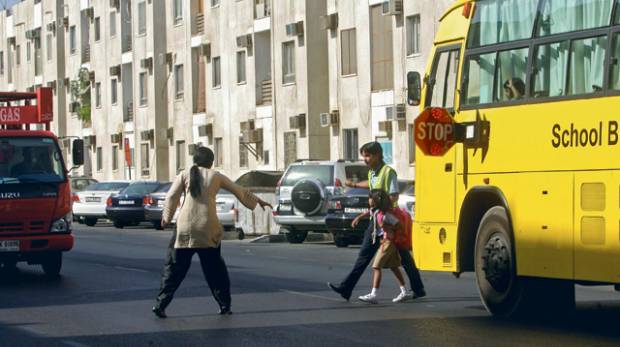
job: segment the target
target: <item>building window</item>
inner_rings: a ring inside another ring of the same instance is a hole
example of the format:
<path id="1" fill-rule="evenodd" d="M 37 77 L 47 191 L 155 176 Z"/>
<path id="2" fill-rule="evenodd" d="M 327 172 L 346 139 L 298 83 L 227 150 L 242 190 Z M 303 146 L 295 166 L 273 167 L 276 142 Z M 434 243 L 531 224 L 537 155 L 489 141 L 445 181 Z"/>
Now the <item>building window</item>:
<path id="1" fill-rule="evenodd" d="M 295 43 L 296 42 L 292 41 L 282 43 L 282 54 L 283 60 L 282 64 L 283 80 L 283 84 L 294 83 L 295 81 Z"/>
<path id="2" fill-rule="evenodd" d="M 409 159 L 409 163 L 411 164 L 415 163 L 415 146 L 414 133 L 415 129 L 413 124 L 409 124 L 408 127 L 409 134 L 408 139 Z"/>
<path id="3" fill-rule="evenodd" d="M 218 0 L 211 0 L 211 7 L 214 7 L 219 6 L 220 1 Z"/>
<path id="4" fill-rule="evenodd" d="M 47 60 L 50 61 L 52 60 L 53 50 L 53 37 L 51 33 L 48 33 L 46 36 L 46 46 Z"/>
<path id="5" fill-rule="evenodd" d="M 177 141 L 176 146 L 176 168 L 177 172 L 179 172 L 185 169 L 186 165 L 186 150 L 185 141 Z"/>
<path id="6" fill-rule="evenodd" d="M 148 100 L 148 88 L 147 73 L 143 72 L 139 74 L 139 89 L 140 105 L 143 106 L 147 104 Z"/>
<path id="7" fill-rule="evenodd" d="M 117 92 L 118 82 L 116 78 L 112 78 L 114 79 L 111 79 L 111 104 L 113 105 L 117 104 L 117 99 L 118 95 Z"/>
<path id="8" fill-rule="evenodd" d="M 173 9 L 174 23 L 177 24 L 181 22 L 183 18 L 183 1 L 181 0 L 171 0 L 174 2 L 173 7 Z"/>
<path id="9" fill-rule="evenodd" d="M 244 51 L 238 51 L 237 54 L 237 83 L 245 83 L 246 81 L 246 52 Z"/>
<path id="10" fill-rule="evenodd" d="M 102 147 L 97 147 L 96 151 L 97 171 L 99 172 L 103 170 L 103 160 L 102 151 Z"/>
<path id="11" fill-rule="evenodd" d="M 0 75 L 4 75 L 4 52 L 2 51 L 0 51 Z"/>
<path id="12" fill-rule="evenodd" d="M 31 43 L 29 40 L 27 43 L 26 57 L 28 64 L 31 60 Z"/>
<path id="13" fill-rule="evenodd" d="M 112 169 L 113 171 L 117 171 L 119 167 L 118 162 L 118 153 L 119 149 L 118 145 L 113 145 L 112 148 Z"/>
<path id="14" fill-rule="evenodd" d="M 34 41 L 34 50 L 35 70 L 35 76 L 40 76 L 42 73 L 42 58 L 41 39 L 39 38 L 35 38 Z"/>
<path id="15" fill-rule="evenodd" d="M 143 1 L 139 3 L 138 4 L 138 35 L 142 35 L 146 34 L 146 3 L 147 2 Z"/>
<path id="16" fill-rule="evenodd" d="M 221 167 L 223 164 L 223 139 L 221 138 L 215 138 L 214 144 L 215 164 L 216 167 Z"/>
<path id="17" fill-rule="evenodd" d="M 358 129 L 344 129 L 343 132 L 344 159 L 353 161 L 358 160 L 359 156 L 358 151 L 359 150 L 358 143 Z"/>
<path id="18" fill-rule="evenodd" d="M 421 52 L 420 47 L 420 15 L 416 15 L 407 17 L 406 27 L 407 35 L 407 55 L 419 54 Z"/>
<path id="19" fill-rule="evenodd" d="M 141 172 L 142 176 L 148 176 L 149 174 L 150 163 L 149 156 L 149 146 L 151 146 L 147 143 L 143 143 L 142 145 L 141 143 Z"/>
<path id="20" fill-rule="evenodd" d="M 184 74 L 183 65 L 176 65 L 175 68 L 175 88 L 176 98 L 181 98 L 183 97 L 184 89 Z"/>
<path id="21" fill-rule="evenodd" d="M 294 163 L 297 159 L 297 152 L 296 131 L 291 131 L 293 132 L 288 132 L 284 133 L 284 151 L 285 167 L 287 167 L 292 163 Z"/>
<path id="22" fill-rule="evenodd" d="M 352 75 L 357 73 L 357 65 L 356 42 L 356 29 L 350 29 L 346 30 L 341 30 L 341 43 L 342 75 Z"/>
<path id="23" fill-rule="evenodd" d="M 75 54 L 76 52 L 76 29 L 75 25 L 74 25 L 70 27 L 69 32 L 69 38 L 70 52 L 71 54 Z"/>
<path id="24" fill-rule="evenodd" d="M 101 107 L 101 83 L 99 82 L 98 81 L 95 85 L 95 105 L 97 108 Z"/>
<path id="25" fill-rule="evenodd" d="M 393 90 L 394 86 L 393 46 L 392 17 L 382 15 L 382 5 L 371 7 L 371 18 L 370 22 L 371 42 L 371 91 Z"/>
<path id="26" fill-rule="evenodd" d="M 95 42 L 96 41 L 100 41 L 101 36 L 100 35 L 100 17 L 96 17 L 94 20 Z"/>
<path id="27" fill-rule="evenodd" d="M 112 37 L 116 36 L 116 18 L 117 14 L 114 10 L 113 12 L 110 12 L 110 21 L 109 25 L 110 33 L 110 37 Z"/>
<path id="28" fill-rule="evenodd" d="M 17 44 L 15 53 L 16 59 L 16 65 L 19 66 L 21 62 L 21 56 L 20 58 L 21 52 L 21 48 L 19 44 L 18 46 Z"/>
<path id="29" fill-rule="evenodd" d="M 243 144 L 240 144 L 239 147 L 239 164 L 240 168 L 246 168 L 249 166 L 248 159 L 248 151 L 247 147 Z"/>
<path id="30" fill-rule="evenodd" d="M 213 88 L 216 88 L 221 86 L 221 72 L 220 57 L 214 57 L 212 60 L 212 75 L 213 73 L 212 80 L 212 84 Z"/>

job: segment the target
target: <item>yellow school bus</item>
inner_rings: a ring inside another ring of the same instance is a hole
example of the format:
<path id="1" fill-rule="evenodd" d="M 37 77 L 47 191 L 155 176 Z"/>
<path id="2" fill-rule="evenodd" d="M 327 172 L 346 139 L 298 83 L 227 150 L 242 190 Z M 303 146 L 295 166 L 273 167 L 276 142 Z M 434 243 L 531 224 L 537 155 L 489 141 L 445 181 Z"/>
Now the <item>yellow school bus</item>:
<path id="1" fill-rule="evenodd" d="M 538 309 L 565 309 L 574 306 L 574 284 L 597 285 L 620 284 L 620 0 L 457 0 L 441 18 L 426 73 L 422 76 L 415 72 L 408 73 L 410 105 L 420 105 L 420 109 L 437 108 L 447 110 L 454 119 L 454 146 L 440 156 L 416 152 L 416 199 L 413 241 L 416 262 L 422 270 L 453 272 L 457 276 L 463 272 L 474 271 L 482 302 L 493 315 L 506 316 Z M 415 127 L 416 138 L 422 129 Z"/>

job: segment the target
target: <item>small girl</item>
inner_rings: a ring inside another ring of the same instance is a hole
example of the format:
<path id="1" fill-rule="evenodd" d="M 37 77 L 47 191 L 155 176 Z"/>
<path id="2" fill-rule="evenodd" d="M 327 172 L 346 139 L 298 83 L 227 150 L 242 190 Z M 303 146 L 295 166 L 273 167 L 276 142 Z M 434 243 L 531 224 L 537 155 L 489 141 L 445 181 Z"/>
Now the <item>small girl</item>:
<path id="1" fill-rule="evenodd" d="M 369 205 L 371 209 L 373 228 L 373 243 L 377 242 L 376 238 L 380 238 L 381 245 L 378 250 L 373 261 L 373 287 L 371 293 L 359 297 L 359 300 L 369 303 L 377 303 L 377 292 L 380 286 L 382 274 L 381 268 L 390 268 L 395 275 L 400 287 L 400 294 L 392 302 L 398 302 L 403 301 L 407 294 L 403 276 L 400 270 L 401 263 L 401 259 L 397 248 L 390 239 L 397 230 L 400 221 L 390 212 L 392 208 L 392 204 L 388 195 L 385 191 L 378 189 L 370 191 L 369 198 Z"/>

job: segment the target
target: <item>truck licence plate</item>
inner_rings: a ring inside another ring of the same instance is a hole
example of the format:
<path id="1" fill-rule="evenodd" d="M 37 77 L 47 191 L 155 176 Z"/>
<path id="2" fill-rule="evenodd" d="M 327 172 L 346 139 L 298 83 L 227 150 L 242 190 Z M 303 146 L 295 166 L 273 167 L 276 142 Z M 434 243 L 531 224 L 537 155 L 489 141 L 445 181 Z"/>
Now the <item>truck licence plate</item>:
<path id="1" fill-rule="evenodd" d="M 134 205 L 134 201 L 130 200 L 119 200 L 119 205 Z"/>
<path id="2" fill-rule="evenodd" d="M 345 208 L 345 213 L 352 214 L 357 214 L 369 212 L 367 208 Z"/>
<path id="3" fill-rule="evenodd" d="M 20 250 L 20 241 L 18 240 L 3 240 L 5 241 L 0 241 L 0 252 L 15 252 Z"/>

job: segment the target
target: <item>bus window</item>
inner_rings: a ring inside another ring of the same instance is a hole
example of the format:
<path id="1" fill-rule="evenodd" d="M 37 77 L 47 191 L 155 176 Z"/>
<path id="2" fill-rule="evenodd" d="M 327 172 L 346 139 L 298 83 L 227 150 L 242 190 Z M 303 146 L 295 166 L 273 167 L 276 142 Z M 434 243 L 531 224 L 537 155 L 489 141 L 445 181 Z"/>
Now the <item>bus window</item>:
<path id="1" fill-rule="evenodd" d="M 571 66 L 569 72 L 569 84 L 568 95 L 578 95 L 603 91 L 604 72 L 607 38 L 605 35 L 600 37 L 590 38 L 578 40 L 573 40 L 571 44 Z"/>
<path id="2" fill-rule="evenodd" d="M 439 54 L 437 58 L 433 76 L 430 80 L 432 87 L 431 104 L 426 106 L 449 108 L 447 109 L 454 108 L 454 103 L 458 69 L 459 63 L 459 58 L 460 50 L 456 50 L 444 51 Z"/>
<path id="3" fill-rule="evenodd" d="M 492 0 L 476 2 L 476 9 L 472 21 L 468 43 L 469 48 L 517 40 L 530 38 L 533 30 L 535 17 L 537 12 L 538 0 Z"/>
<path id="4" fill-rule="evenodd" d="M 528 48 L 527 48 L 498 52 L 498 73 L 496 91 L 496 100 L 503 101 L 517 100 L 525 97 L 526 91 L 525 84 L 527 73 Z"/>
<path id="5" fill-rule="evenodd" d="M 568 60 L 569 41 L 563 41 L 563 42 L 541 45 L 536 48 L 534 67 L 533 94 L 534 97 L 547 97 L 562 96 L 566 95 L 565 89 L 566 87 L 566 76 Z"/>
<path id="6" fill-rule="evenodd" d="M 538 36 L 545 36 L 555 34 L 597 28 L 610 25 L 613 4 L 613 0 L 547 0 L 544 5 L 537 29 Z"/>
<path id="7" fill-rule="evenodd" d="M 611 85 L 611 89 L 620 90 L 620 34 L 616 34 L 614 38 L 614 42 L 612 50 L 612 60 L 610 81 Z"/>
<path id="8" fill-rule="evenodd" d="M 486 54 L 478 55 L 468 57 L 465 66 L 465 76 L 463 86 L 463 104 L 468 105 L 484 104 L 493 102 L 493 93 L 494 77 L 496 62 L 496 53 L 490 53 Z"/>

